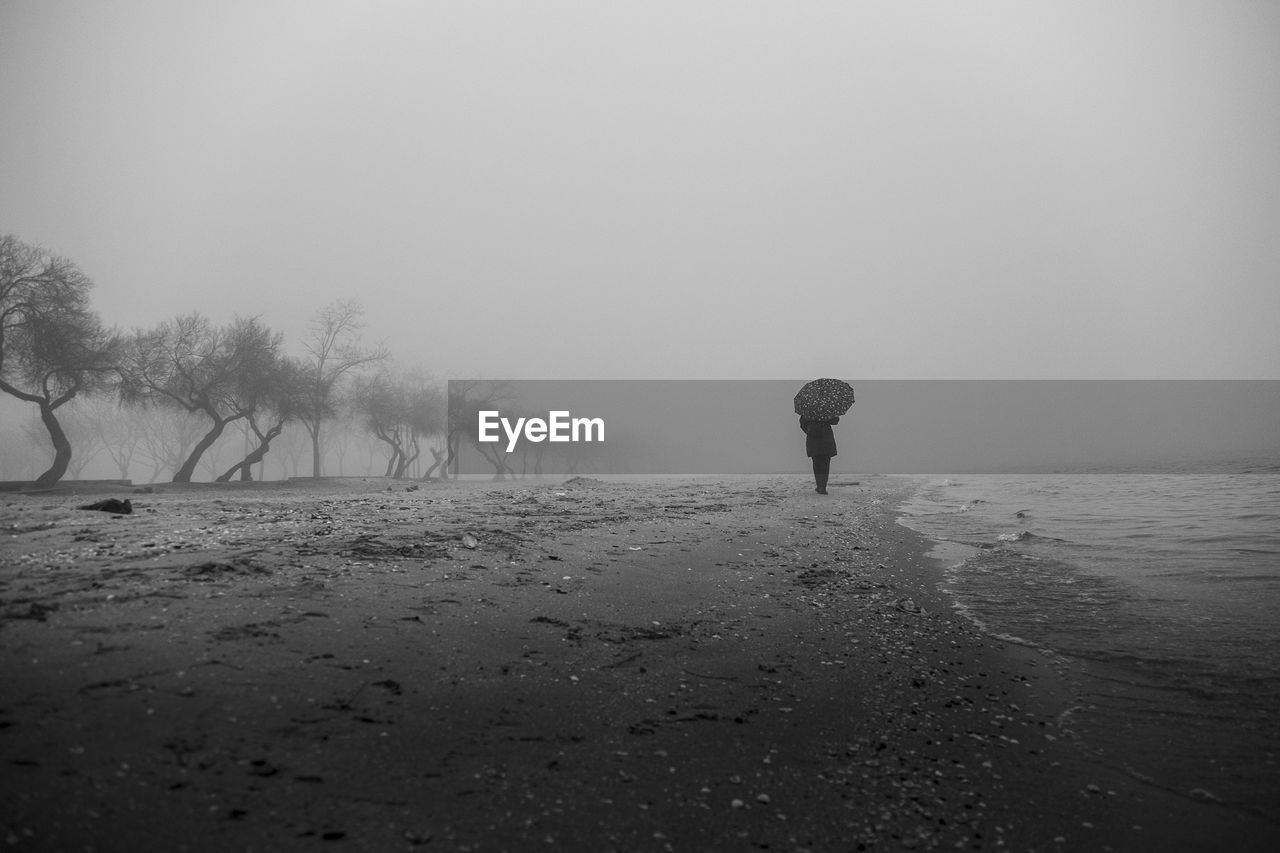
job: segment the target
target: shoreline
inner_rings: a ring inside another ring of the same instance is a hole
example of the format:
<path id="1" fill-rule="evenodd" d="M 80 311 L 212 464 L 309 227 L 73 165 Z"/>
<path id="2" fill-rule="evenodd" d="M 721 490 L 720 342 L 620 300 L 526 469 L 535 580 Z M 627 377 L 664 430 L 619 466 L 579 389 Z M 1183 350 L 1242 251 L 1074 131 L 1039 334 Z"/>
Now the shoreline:
<path id="1" fill-rule="evenodd" d="M 836 476 L 824 500 L 801 475 L 638 485 L 593 480 L 447 484 L 332 482 L 292 490 L 259 483 L 136 493 L 132 517 L 77 511 L 74 495 L 0 496 L 3 683 L 0 729 L 4 789 L 15 806 L 0 828 L 15 849 L 520 850 L 535 844 L 594 850 L 875 849 L 1270 849 L 1277 827 L 1163 791 L 1097 763 L 1071 740 L 1069 675 L 1044 655 L 986 636 L 949 606 L 929 540 L 897 522 L 897 507 L 912 486 L 900 478 Z"/>
<path id="2" fill-rule="evenodd" d="M 1152 485 L 1139 478 L 966 478 L 960 484 L 937 478 L 906 504 L 903 524 L 944 542 L 934 550 L 945 559 L 946 588 L 955 592 L 957 607 L 988 634 L 1064 657 L 1076 699 L 1069 723 L 1094 759 L 1190 803 L 1210 802 L 1246 818 L 1277 822 L 1277 794 L 1275 694 L 1266 674 L 1274 671 L 1275 646 L 1266 634 L 1268 591 L 1258 588 L 1233 593 L 1251 603 L 1232 612 L 1231 576 L 1263 579 L 1267 570 L 1252 553 L 1234 555 L 1230 541 L 1217 543 L 1205 527 L 1220 524 L 1230 529 L 1231 506 L 1253 506 L 1254 483 L 1241 483 L 1228 499 L 1215 492 L 1232 488 L 1233 480 L 1173 474 Z M 1190 543 L 1203 543 L 1197 552 L 1157 523 L 1160 502 L 1179 511 L 1188 501 L 1201 525 L 1187 531 Z M 1187 578 L 1220 578 L 1212 590 Z M 935 515 L 943 503 L 959 513 Z M 1086 506 L 1080 495 L 1094 496 L 1099 503 Z M 1147 489 L 1161 497 L 1144 500 Z"/>

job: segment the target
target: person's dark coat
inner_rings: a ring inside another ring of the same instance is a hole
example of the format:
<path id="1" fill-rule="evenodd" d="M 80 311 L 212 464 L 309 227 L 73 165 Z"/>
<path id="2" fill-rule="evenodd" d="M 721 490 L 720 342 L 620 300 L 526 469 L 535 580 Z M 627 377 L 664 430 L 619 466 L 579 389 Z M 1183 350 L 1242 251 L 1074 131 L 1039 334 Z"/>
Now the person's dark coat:
<path id="1" fill-rule="evenodd" d="M 839 423 L 839 417 L 830 420 L 822 421 L 800 419 L 800 428 L 806 433 L 806 452 L 808 457 L 823 456 L 833 457 L 837 455 L 837 450 L 833 432 L 831 427 Z"/>

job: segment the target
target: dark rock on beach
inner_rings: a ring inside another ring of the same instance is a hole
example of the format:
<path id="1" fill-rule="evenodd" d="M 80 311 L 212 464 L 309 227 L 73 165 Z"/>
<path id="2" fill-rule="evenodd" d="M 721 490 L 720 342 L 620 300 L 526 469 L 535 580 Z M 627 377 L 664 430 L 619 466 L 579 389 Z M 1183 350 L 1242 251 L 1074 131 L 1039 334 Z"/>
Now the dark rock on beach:
<path id="1" fill-rule="evenodd" d="M 113 498 L 109 498 L 89 504 L 80 506 L 79 509 L 88 510 L 99 511 L 116 514 L 131 514 L 133 510 L 131 502 L 128 498 L 123 500 Z"/>

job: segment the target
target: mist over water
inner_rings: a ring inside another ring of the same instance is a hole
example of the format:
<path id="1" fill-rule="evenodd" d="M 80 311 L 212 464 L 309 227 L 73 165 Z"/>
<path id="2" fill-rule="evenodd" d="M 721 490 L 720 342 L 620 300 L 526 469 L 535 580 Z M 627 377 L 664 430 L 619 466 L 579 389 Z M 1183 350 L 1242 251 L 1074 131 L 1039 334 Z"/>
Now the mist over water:
<path id="1" fill-rule="evenodd" d="M 1241 471 L 1241 459 L 1253 459 L 1254 470 L 1267 470 L 1280 455 L 1280 381 L 852 381 L 858 399 L 834 431 L 839 453 L 832 472 L 920 474 L 1075 471 Z M 521 446 L 507 459 L 515 474 L 531 474 L 536 467 L 525 451 L 544 450 L 544 473 L 686 474 L 802 472 L 809 466 L 791 399 L 807 379 L 787 380 L 476 380 L 502 389 L 490 407 L 505 416 L 546 417 L 554 410 L 605 421 L 604 441 L 597 444 Z M 34 407 L 0 397 L 0 423 L 5 439 L 0 450 L 0 479 L 28 479 L 48 450 Z M 330 426 L 325 472 L 352 475 L 382 475 L 387 456 L 357 416 Z M 74 477 L 121 477 L 120 469 L 94 440 L 89 424 L 122 414 L 111 401 L 78 399 L 63 409 L 69 430 L 83 411 Z M 305 432 L 294 424 L 273 447 L 258 475 L 270 479 L 307 474 Z M 211 479 L 219 452 L 224 463 L 244 452 L 245 437 L 232 428 L 211 451 L 211 465 L 196 478 Z M 462 442 L 459 473 L 477 475 L 495 473 L 470 442 Z M 166 471 L 139 452 L 131 474 L 135 479 L 166 478 Z M 423 436 L 425 447 L 444 448 L 444 434 Z M 145 424 L 162 417 L 162 412 L 138 412 L 135 419 Z M 475 434 L 477 424 L 466 422 L 460 428 Z"/>

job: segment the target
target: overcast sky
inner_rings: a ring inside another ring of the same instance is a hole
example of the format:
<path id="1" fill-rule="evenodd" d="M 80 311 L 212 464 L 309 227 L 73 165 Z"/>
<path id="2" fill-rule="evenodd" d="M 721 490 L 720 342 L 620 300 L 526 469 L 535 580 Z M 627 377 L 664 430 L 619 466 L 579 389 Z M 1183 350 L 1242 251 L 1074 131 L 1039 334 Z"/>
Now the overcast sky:
<path id="1" fill-rule="evenodd" d="M 218 320 L 254 313 L 296 339 L 319 304 L 354 295 L 366 306 L 370 338 L 384 338 L 401 359 L 443 375 L 548 378 L 1280 378 L 1280 5 L 1270 0 L 984 2 L 520 2 L 118 1 L 0 0 L 0 229 L 73 258 L 96 282 L 95 302 L 107 322 L 132 328 L 196 309 Z"/>

